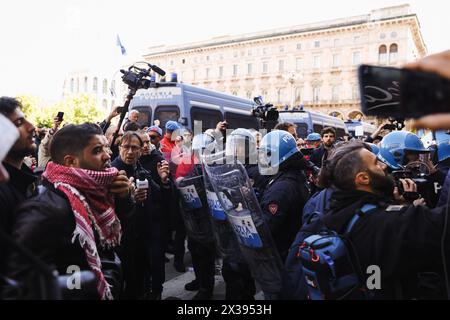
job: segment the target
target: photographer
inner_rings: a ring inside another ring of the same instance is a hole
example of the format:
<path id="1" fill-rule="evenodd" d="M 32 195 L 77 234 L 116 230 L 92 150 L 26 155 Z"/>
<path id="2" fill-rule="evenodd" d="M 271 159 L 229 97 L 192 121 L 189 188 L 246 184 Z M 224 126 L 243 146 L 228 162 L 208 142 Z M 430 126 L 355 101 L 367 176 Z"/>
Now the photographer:
<path id="1" fill-rule="evenodd" d="M 62 122 L 60 118 L 56 117 L 53 120 L 53 125 L 51 129 L 47 131 L 47 132 L 44 138 L 41 142 L 39 146 L 38 157 L 38 167 L 44 169 L 49 161 L 51 160 L 50 154 L 49 147 L 51 140 L 54 135 L 58 130 Z"/>
<path id="2" fill-rule="evenodd" d="M 445 208 L 441 207 L 433 210 L 424 207 L 422 199 L 416 200 L 413 204 L 391 205 L 394 193 L 398 198 L 398 192 L 394 192 L 394 180 L 385 173 L 386 165 L 380 162 L 363 142 L 352 142 L 335 150 L 323 167 L 321 174 L 321 180 L 325 187 L 337 187 L 331 197 L 330 210 L 323 215 L 323 222 L 327 228 L 343 235 L 356 215 L 360 217 L 346 237 L 351 243 L 355 256 L 352 260 L 361 274 L 361 289 L 366 289 L 366 278 L 371 275 L 364 273 L 369 266 L 379 266 L 381 273 L 381 289 L 368 292 L 371 299 L 406 299 L 445 298 L 441 252 L 441 238 L 444 226 Z M 401 180 L 404 190 L 410 192 L 415 192 L 415 184 L 410 180 Z M 302 232 L 317 233 L 314 223 L 303 225 Z M 361 291 L 355 289 L 348 298 L 361 298 Z M 368 206 L 369 210 L 361 210 Z"/>

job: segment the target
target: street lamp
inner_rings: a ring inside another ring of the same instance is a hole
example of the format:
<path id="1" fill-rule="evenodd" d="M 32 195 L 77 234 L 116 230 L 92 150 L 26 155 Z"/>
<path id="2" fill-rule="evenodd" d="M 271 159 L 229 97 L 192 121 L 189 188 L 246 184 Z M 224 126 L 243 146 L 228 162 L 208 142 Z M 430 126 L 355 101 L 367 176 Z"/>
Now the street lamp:
<path id="1" fill-rule="evenodd" d="M 290 83 L 291 87 L 291 96 L 290 107 L 292 108 L 294 107 L 295 99 L 295 89 L 294 84 L 297 78 L 297 73 L 293 72 L 295 71 L 290 71 L 283 75 L 283 78 Z"/>

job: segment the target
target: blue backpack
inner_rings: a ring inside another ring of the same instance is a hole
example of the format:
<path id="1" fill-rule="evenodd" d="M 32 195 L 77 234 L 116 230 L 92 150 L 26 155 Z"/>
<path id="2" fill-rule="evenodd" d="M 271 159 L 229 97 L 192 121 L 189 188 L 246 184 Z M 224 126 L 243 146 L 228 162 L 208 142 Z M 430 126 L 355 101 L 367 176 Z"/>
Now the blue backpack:
<path id="1" fill-rule="evenodd" d="M 366 214 L 377 207 L 373 205 L 366 205 L 357 211 L 348 225 L 345 233 L 341 235 L 327 228 L 322 219 L 327 198 L 326 189 L 319 196 L 316 209 L 305 226 L 307 230 L 314 230 L 314 232 L 308 232 L 302 229 L 297 235 L 292 245 L 285 264 L 285 274 L 283 291 L 285 299 L 293 299 L 330 300 L 347 298 L 358 299 L 364 299 L 368 297 L 366 291 L 362 290 L 362 274 L 359 268 L 358 258 L 352 245 L 346 236 L 351 230 L 362 214 Z"/>

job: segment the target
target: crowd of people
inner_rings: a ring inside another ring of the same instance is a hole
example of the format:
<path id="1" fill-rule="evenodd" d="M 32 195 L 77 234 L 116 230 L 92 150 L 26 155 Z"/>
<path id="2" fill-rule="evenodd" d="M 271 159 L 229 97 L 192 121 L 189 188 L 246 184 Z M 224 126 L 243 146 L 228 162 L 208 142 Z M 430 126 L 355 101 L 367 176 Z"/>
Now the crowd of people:
<path id="1" fill-rule="evenodd" d="M 102 123 L 68 124 L 61 127 L 61 118 L 55 118 L 52 129 L 40 130 L 27 120 L 17 99 L 0 97 L 0 124 L 4 138 L 0 150 L 0 291 L 1 299 L 38 299 L 46 297 L 39 277 L 44 273 L 47 278 L 69 276 L 74 266 L 86 274 L 79 290 L 61 290 L 63 299 L 139 299 L 160 300 L 164 289 L 166 253 L 174 253 L 174 269 L 185 273 L 185 242 L 191 256 L 196 279 L 184 285 L 186 290 L 197 291 L 194 300 L 208 300 L 213 296 L 216 267 L 219 260 L 226 288 L 226 300 L 254 300 L 258 285 L 262 287 L 266 299 L 312 299 L 314 291 L 326 299 L 328 293 L 316 285 L 324 279 L 308 272 L 317 267 L 306 265 L 302 256 L 311 236 L 327 230 L 345 237 L 350 244 L 358 282 L 345 296 L 349 298 L 392 299 L 414 299 L 447 298 L 449 293 L 447 272 L 449 249 L 445 244 L 448 215 L 449 170 L 450 166 L 449 134 L 444 131 L 434 147 L 426 147 L 416 134 L 404 130 L 387 132 L 383 124 L 372 136 L 364 139 L 338 139 L 335 129 L 328 127 L 301 140 L 293 123 L 281 123 L 263 137 L 257 130 L 242 128 L 227 132 L 226 121 L 197 135 L 173 121 L 142 128 L 138 121 L 140 114 L 132 111 L 122 126 L 112 124 L 112 120 L 120 114 L 116 107 Z M 214 156 L 213 167 L 217 165 L 219 156 L 232 164 L 243 166 L 258 203 L 256 207 L 273 242 L 274 257 L 282 264 L 280 283 L 271 287 L 262 285 L 247 252 L 241 251 L 243 243 L 227 222 L 225 200 L 215 202 L 222 194 L 209 186 L 204 161 Z M 419 61 L 406 67 L 435 72 L 450 78 L 450 61 L 448 52 Z M 426 117 L 415 122 L 416 127 L 443 130 L 450 129 L 449 115 Z M 373 265 L 380 266 L 381 286 L 375 290 L 366 290 L 364 270 Z M 335 258 L 330 253 L 326 261 L 332 273 Z M 311 260 L 316 263 L 322 257 L 311 248 Z"/>

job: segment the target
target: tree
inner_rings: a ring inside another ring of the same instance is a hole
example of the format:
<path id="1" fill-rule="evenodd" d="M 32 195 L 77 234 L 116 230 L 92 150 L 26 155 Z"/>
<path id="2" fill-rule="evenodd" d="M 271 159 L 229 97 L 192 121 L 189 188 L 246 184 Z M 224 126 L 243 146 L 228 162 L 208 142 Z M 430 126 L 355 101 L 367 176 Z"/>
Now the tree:
<path id="1" fill-rule="evenodd" d="M 104 111 L 96 106 L 96 102 L 94 98 L 86 94 L 80 94 L 78 96 L 67 98 L 49 106 L 44 106 L 41 100 L 32 96 L 22 96 L 18 97 L 22 104 L 22 110 L 29 120 L 30 122 L 39 127 L 45 127 L 50 128 L 53 123 L 53 119 L 59 111 L 64 112 L 64 123 L 80 124 L 86 122 L 94 122 L 101 121 L 104 115 Z"/>

